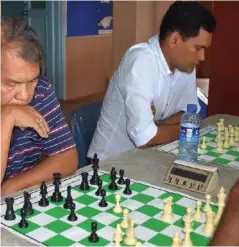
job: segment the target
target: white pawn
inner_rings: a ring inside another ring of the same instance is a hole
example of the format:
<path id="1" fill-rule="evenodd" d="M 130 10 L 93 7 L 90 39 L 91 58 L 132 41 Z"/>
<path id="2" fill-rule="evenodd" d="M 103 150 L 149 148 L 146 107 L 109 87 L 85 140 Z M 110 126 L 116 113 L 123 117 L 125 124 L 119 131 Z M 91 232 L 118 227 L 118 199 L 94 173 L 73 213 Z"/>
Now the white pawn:
<path id="1" fill-rule="evenodd" d="M 117 194 L 115 197 L 116 203 L 116 205 L 113 210 L 114 213 L 121 213 L 122 211 L 122 206 L 121 208 L 119 201 L 120 203 L 121 196 Z"/>
<path id="2" fill-rule="evenodd" d="M 211 199 L 211 195 L 207 194 L 205 198 L 207 199 L 205 199 L 206 203 L 203 210 L 206 214 L 207 211 L 212 211 L 211 204 L 210 206 Z"/>
<path id="3" fill-rule="evenodd" d="M 174 247 L 182 246 L 181 245 L 181 240 L 180 235 L 178 231 L 176 231 L 173 237 L 173 241 L 171 246 Z"/>
<path id="4" fill-rule="evenodd" d="M 211 210 L 210 210 L 206 212 L 207 218 L 207 220 L 203 228 L 203 232 L 211 236 L 214 232 L 214 221 L 215 213 Z"/>
<path id="5" fill-rule="evenodd" d="M 206 149 L 207 148 L 206 141 L 206 137 L 204 137 L 206 136 L 202 137 L 202 140 L 201 149 Z"/>
<path id="6" fill-rule="evenodd" d="M 203 216 L 201 211 L 201 207 L 202 203 L 201 201 L 197 201 L 196 204 L 196 211 L 193 217 L 195 220 L 203 220 Z"/>
<path id="7" fill-rule="evenodd" d="M 161 217 L 163 220 L 168 221 L 172 221 L 174 217 L 173 218 L 172 209 L 172 203 L 173 197 L 169 196 L 171 197 L 169 197 L 165 199 L 164 200 L 164 204 L 165 204 L 163 213 Z"/>
<path id="8" fill-rule="evenodd" d="M 228 141 L 229 137 L 227 136 L 225 136 L 224 144 L 223 147 L 225 148 L 229 148 L 229 142 Z"/>
<path id="9" fill-rule="evenodd" d="M 221 129 L 223 132 L 225 128 L 224 127 L 224 119 L 223 118 L 219 119 L 219 120 L 221 124 Z"/>
<path id="10" fill-rule="evenodd" d="M 128 228 L 129 224 L 129 218 L 128 220 L 129 210 L 128 209 L 124 209 L 123 212 L 123 220 L 120 225 L 122 229 L 123 228 Z"/>
<path id="11" fill-rule="evenodd" d="M 129 224 L 129 226 L 126 232 L 126 238 L 124 239 L 124 243 L 127 245 L 135 245 L 137 241 L 136 237 L 135 239 L 134 224 L 135 224 L 133 220 L 131 220 Z"/>
<path id="12" fill-rule="evenodd" d="M 216 215 L 214 219 L 214 225 L 217 226 L 220 220 L 223 213 L 223 212 L 225 205 L 225 201 L 226 197 L 225 190 L 222 186 L 221 188 L 218 194 L 217 193 L 218 203 L 218 210 Z"/>
<path id="13" fill-rule="evenodd" d="M 221 140 L 218 139 L 217 145 L 216 152 L 221 153 L 223 153 L 223 150 L 222 145 L 223 145 L 221 141 Z"/>
<path id="14" fill-rule="evenodd" d="M 123 239 L 122 236 L 122 232 L 120 226 L 120 224 L 117 224 L 117 227 L 114 233 L 114 238 L 113 239 L 115 242 L 115 247 L 117 247 L 121 246 L 120 243 Z"/>

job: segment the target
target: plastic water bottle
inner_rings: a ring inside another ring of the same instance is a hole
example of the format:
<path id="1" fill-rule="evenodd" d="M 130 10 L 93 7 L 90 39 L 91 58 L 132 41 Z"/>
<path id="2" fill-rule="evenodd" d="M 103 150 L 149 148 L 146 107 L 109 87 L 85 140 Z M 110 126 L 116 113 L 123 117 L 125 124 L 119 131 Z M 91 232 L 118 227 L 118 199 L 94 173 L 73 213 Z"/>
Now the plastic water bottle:
<path id="1" fill-rule="evenodd" d="M 199 117 L 197 113 L 197 105 L 193 104 L 188 104 L 187 107 L 187 112 L 184 113 L 182 117 L 180 126 L 179 147 L 179 159 L 184 161 L 196 163 L 198 158 L 198 148 L 200 137 L 200 121 Z"/>

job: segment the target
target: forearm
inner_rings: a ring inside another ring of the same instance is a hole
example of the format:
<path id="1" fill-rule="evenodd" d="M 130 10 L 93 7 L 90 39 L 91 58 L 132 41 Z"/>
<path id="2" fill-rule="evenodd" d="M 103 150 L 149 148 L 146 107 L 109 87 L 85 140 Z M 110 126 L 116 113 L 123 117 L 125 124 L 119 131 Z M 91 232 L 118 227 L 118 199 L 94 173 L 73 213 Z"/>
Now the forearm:
<path id="1" fill-rule="evenodd" d="M 58 172 L 65 176 L 72 174 L 76 171 L 78 162 L 76 149 L 75 148 L 68 151 L 50 157 L 43 161 L 38 165 L 33 168 L 22 173 L 14 177 L 9 179 L 2 184 L 2 195 L 5 195 L 13 193 L 17 191 L 22 190 L 31 186 L 39 184 L 43 181 L 47 182 L 52 180 L 52 174 Z"/>
<path id="2" fill-rule="evenodd" d="M 179 112 L 171 116 L 165 120 L 162 121 L 163 123 L 168 124 L 179 124 L 181 121 L 182 115 L 185 113 L 182 111 Z"/>
<path id="3" fill-rule="evenodd" d="M 5 107 L 1 107 L 1 184 L 5 174 L 8 158 L 9 149 L 14 125 L 12 119 L 10 118 L 10 114 L 6 108 Z"/>
<path id="4" fill-rule="evenodd" d="M 144 148 L 153 146 L 165 143 L 168 143 L 177 139 L 179 135 L 179 132 L 180 128 L 179 124 L 159 124 L 158 127 L 156 135 L 146 144 L 140 147 L 140 148 Z"/>

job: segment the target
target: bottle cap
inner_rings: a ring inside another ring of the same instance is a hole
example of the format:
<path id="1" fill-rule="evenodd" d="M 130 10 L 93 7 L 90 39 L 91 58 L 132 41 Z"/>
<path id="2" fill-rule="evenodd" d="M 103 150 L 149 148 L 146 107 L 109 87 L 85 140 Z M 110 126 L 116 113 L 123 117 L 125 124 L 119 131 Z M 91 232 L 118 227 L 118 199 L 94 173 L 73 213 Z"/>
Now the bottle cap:
<path id="1" fill-rule="evenodd" d="M 188 104 L 187 107 L 187 112 L 190 113 L 196 113 L 197 111 L 197 105 L 193 104 Z"/>

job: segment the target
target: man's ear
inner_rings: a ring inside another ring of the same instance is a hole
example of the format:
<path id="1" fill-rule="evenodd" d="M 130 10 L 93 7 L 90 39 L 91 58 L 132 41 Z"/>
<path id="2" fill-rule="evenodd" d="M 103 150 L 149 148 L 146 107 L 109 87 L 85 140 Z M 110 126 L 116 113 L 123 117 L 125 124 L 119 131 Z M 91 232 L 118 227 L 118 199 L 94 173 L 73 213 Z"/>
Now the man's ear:
<path id="1" fill-rule="evenodd" d="M 181 42 L 183 41 L 182 38 L 181 34 L 179 32 L 175 31 L 173 32 L 169 35 L 169 45 L 171 49 L 172 47 L 172 49 Z"/>

